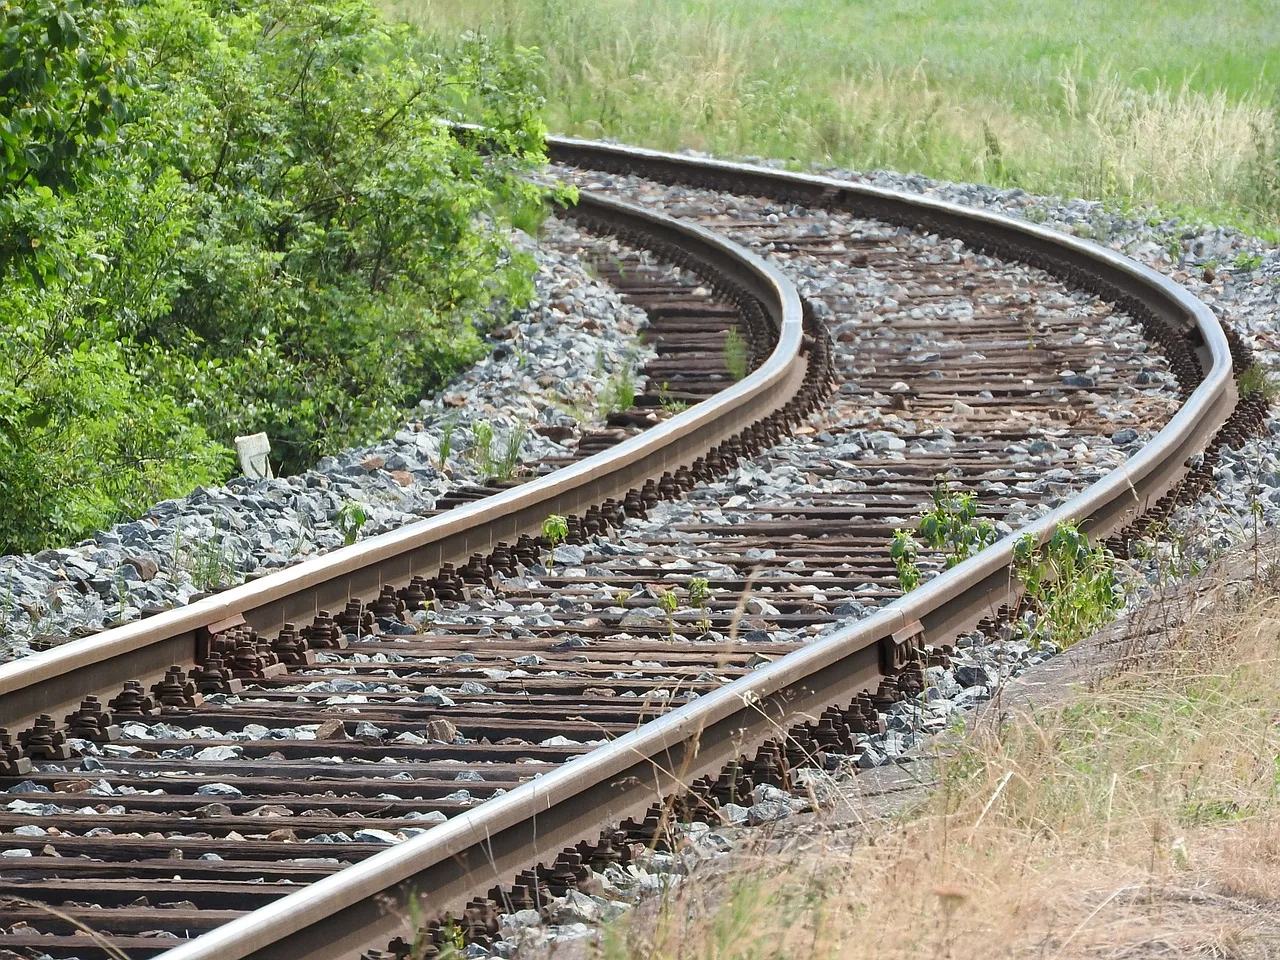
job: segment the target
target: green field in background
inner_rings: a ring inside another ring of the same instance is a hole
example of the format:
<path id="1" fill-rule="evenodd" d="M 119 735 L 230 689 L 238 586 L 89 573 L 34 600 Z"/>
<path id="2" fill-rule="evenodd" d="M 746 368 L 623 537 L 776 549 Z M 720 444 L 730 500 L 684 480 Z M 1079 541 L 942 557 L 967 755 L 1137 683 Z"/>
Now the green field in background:
<path id="1" fill-rule="evenodd" d="M 821 0 L 384 0 L 386 12 L 446 35 L 470 28 L 542 51 L 548 125 L 554 131 L 590 136 L 608 135 L 659 148 L 687 146 L 733 156 L 754 155 L 890 169 L 1131 203 L 1152 202 L 1265 231 L 1275 228 L 1280 210 L 1280 1 L 1233 3 L 975 0 L 857 2 Z"/>

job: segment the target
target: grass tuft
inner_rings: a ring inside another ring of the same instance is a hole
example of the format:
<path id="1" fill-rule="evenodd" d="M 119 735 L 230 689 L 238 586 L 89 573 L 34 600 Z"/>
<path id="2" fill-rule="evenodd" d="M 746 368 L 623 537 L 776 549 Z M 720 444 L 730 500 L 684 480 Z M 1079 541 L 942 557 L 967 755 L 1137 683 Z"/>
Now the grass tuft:
<path id="1" fill-rule="evenodd" d="M 723 349 L 723 357 L 726 370 L 735 382 L 744 379 L 749 371 L 749 355 L 747 345 L 735 326 L 728 329 Z"/>
<path id="2" fill-rule="evenodd" d="M 1256 362 L 1240 373 L 1237 379 L 1237 386 L 1241 396 L 1248 397 L 1259 393 L 1270 404 L 1275 402 L 1280 396 L 1280 384 L 1272 373 L 1264 366 Z"/>

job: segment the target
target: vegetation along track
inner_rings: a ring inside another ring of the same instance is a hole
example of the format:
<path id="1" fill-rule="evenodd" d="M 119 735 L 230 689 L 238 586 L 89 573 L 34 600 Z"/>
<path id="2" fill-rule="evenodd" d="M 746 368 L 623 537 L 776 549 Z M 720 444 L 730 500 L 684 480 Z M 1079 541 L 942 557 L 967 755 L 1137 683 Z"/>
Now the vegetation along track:
<path id="1" fill-rule="evenodd" d="M 710 817 L 715 804 L 757 782 L 781 782 L 788 764 L 851 755 L 887 700 L 914 691 L 922 658 L 1012 599 L 1010 537 L 896 600 L 885 548 L 891 529 L 911 519 L 940 469 L 979 494 L 986 515 L 1011 515 L 1040 538 L 1065 519 L 1082 519 L 1096 536 L 1116 535 L 1210 478 L 1213 446 L 1254 429 L 1261 399 L 1237 400 L 1232 373 L 1249 362 L 1204 307 L 1171 282 L 1112 253 L 1048 231 L 932 201 L 814 178 L 574 141 L 554 141 L 552 156 L 612 190 L 601 170 L 646 176 L 634 192 L 651 203 L 661 182 L 734 193 L 715 223 L 834 274 L 825 298 L 804 302 L 781 270 L 710 230 L 586 192 L 574 216 L 584 227 L 696 273 L 702 284 L 654 266 L 616 271 L 615 279 L 650 308 L 702 315 L 709 358 L 735 324 L 746 344 L 750 375 L 683 412 L 588 459 L 405 528 L 190 605 L 0 667 L 0 786 L 8 789 L 0 830 L 3 859 L 3 949 L 60 956 L 167 955 L 173 958 L 402 956 L 420 923 L 452 910 L 465 935 L 483 943 L 503 911 L 573 886 L 584 865 L 627 859 L 630 841 L 660 842 L 663 814 Z M 1141 430 L 1170 413 L 1164 365 L 1144 345 L 1157 343 L 1177 381 L 1180 409 L 1126 461 L 1062 502 L 1106 462 L 1107 413 L 1124 406 Z M 859 273 L 884 277 L 912 299 L 859 307 Z M 567 542 L 554 552 L 535 538 L 550 515 L 566 515 Z M 677 308 L 677 286 L 701 304 Z"/>

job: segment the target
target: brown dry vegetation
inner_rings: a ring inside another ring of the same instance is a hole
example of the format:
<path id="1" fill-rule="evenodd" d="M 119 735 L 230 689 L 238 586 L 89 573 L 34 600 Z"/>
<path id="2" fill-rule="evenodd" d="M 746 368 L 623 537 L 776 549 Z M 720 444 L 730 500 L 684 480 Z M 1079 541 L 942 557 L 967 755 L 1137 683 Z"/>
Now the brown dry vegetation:
<path id="1" fill-rule="evenodd" d="M 937 785 L 913 811 L 847 826 L 848 813 L 743 857 L 718 877 L 693 877 L 656 910 L 642 911 L 609 934 L 602 952 L 615 960 L 647 958 L 850 957 L 1280 957 L 1280 798 L 1276 781 L 1280 748 L 1280 598 L 1268 596 L 1192 616 L 1188 627 L 1159 650 L 1137 651 L 1122 669 L 1059 705 L 1014 716 L 975 733 L 936 759 Z"/>

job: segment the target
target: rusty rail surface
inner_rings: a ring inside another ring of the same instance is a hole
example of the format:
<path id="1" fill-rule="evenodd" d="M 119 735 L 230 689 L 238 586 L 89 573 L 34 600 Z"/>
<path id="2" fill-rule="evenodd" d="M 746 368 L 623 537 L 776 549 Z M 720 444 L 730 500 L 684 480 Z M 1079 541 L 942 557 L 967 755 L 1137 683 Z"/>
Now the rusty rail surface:
<path id="1" fill-rule="evenodd" d="M 753 747 L 819 715 L 828 704 L 848 699 L 895 667 L 911 644 L 922 637 L 938 643 L 994 613 L 1017 593 L 1011 575 L 1012 535 L 867 617 L 434 828 L 165 953 L 167 960 L 348 957 L 412 930 L 410 902 L 425 895 L 432 913 L 458 908 L 468 897 L 531 864 L 644 810 L 702 776 L 712 775 Z M 612 450 L 523 487 L 158 617 L 0 668 L 0 724 L 71 706 L 81 697 L 192 657 L 197 630 L 220 617 L 241 614 L 262 629 L 345 596 L 374 593 L 380 585 L 534 527 L 548 513 L 576 510 L 678 464 L 783 404 L 803 375 L 800 301 L 779 271 L 711 233 L 646 212 L 584 196 L 583 205 L 603 216 L 667 232 L 736 276 L 760 299 L 779 326 L 778 348 L 760 370 L 723 394 Z M 1119 531 L 1172 491 L 1189 472 L 1188 460 L 1207 447 L 1237 405 L 1229 341 L 1214 316 L 1195 297 L 1157 273 L 1102 247 L 1023 222 L 938 201 L 829 179 L 583 141 L 552 139 L 551 152 L 556 161 L 840 209 L 961 239 L 988 252 L 1033 264 L 1110 299 L 1182 348 L 1189 381 L 1197 383 L 1178 413 L 1138 454 L 1053 512 L 1019 531 L 1044 539 L 1062 521 L 1082 522 L 1095 538 Z"/>

